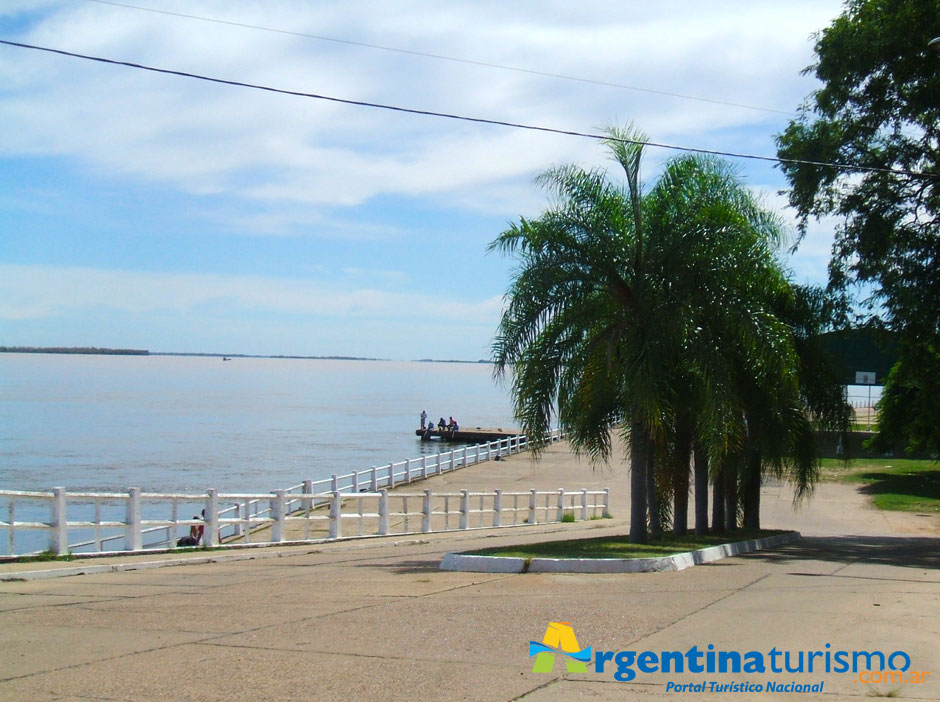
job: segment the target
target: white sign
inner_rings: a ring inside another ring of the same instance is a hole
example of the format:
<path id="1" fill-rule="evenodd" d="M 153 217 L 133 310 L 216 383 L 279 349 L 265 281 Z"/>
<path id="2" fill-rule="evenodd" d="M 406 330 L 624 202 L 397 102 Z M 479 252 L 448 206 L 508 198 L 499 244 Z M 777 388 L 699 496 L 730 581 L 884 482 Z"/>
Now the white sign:
<path id="1" fill-rule="evenodd" d="M 876 373 L 867 371 L 856 371 L 856 377 L 855 384 L 860 385 L 874 385 L 876 382 Z"/>

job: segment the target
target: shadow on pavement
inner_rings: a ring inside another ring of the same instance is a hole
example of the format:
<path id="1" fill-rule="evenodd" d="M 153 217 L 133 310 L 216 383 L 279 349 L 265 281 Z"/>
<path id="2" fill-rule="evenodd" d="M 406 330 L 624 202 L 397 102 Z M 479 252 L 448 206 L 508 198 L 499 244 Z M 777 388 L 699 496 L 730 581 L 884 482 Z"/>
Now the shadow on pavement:
<path id="1" fill-rule="evenodd" d="M 374 569 L 379 568 L 387 570 L 397 574 L 405 575 L 410 574 L 424 574 L 441 572 L 439 567 L 440 559 L 418 560 L 400 561 L 393 563 L 380 564 L 373 562 L 358 564 L 355 567 L 362 567 Z"/>
<path id="2" fill-rule="evenodd" d="M 770 550 L 753 552 L 739 557 L 751 560 L 761 560 L 778 563 L 809 560 L 833 562 L 848 564 L 852 563 L 875 564 L 924 569 L 940 570 L 940 538 L 918 537 L 841 536 L 837 537 L 804 537 L 800 542 Z"/>

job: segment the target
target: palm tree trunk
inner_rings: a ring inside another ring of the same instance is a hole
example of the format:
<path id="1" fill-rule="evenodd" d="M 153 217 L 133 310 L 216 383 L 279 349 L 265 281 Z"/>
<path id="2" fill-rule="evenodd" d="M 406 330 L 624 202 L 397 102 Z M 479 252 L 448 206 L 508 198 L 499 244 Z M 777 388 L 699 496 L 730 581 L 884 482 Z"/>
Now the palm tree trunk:
<path id="1" fill-rule="evenodd" d="M 690 483 L 689 476 L 692 447 L 692 430 L 690 421 L 686 415 L 682 415 L 677 421 L 676 429 L 675 466 L 673 477 L 673 533 L 677 536 L 684 536 L 688 530 L 688 508 Z"/>
<path id="2" fill-rule="evenodd" d="M 647 470 L 646 479 L 647 497 L 649 513 L 650 536 L 654 538 L 661 538 L 663 533 L 662 517 L 660 501 L 656 486 L 655 460 L 656 458 L 656 445 L 654 440 L 648 436 L 647 439 Z"/>
<path id="3" fill-rule="evenodd" d="M 647 518 L 647 447 L 646 432 L 645 427 L 634 411 L 631 420 L 630 447 L 631 457 L 631 504 L 630 527 L 630 541 L 634 543 L 648 543 Z"/>
<path id="4" fill-rule="evenodd" d="M 706 534 L 708 529 L 708 456 L 701 444 L 696 441 L 693 448 L 694 460 L 695 506 L 695 534 Z"/>
<path id="5" fill-rule="evenodd" d="M 724 489 L 725 507 L 724 514 L 726 531 L 735 531 L 737 527 L 738 487 L 738 460 L 736 455 L 724 468 Z"/>
<path id="6" fill-rule="evenodd" d="M 746 467 L 746 473 L 742 481 L 743 499 L 743 525 L 745 528 L 760 529 L 760 501 L 761 475 L 761 454 L 757 451 L 753 451 Z"/>
<path id="7" fill-rule="evenodd" d="M 725 531 L 725 472 L 728 470 L 722 461 L 720 468 L 715 474 L 713 484 L 712 531 L 720 533 Z"/>

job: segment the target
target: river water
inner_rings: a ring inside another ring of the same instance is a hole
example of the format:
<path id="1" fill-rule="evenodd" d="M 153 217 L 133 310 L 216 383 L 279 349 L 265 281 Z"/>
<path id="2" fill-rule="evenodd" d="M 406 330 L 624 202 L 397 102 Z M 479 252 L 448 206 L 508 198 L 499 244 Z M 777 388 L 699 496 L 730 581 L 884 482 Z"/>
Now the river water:
<path id="1" fill-rule="evenodd" d="M 297 484 L 306 478 L 315 480 L 438 451 L 439 443 L 420 442 L 414 434 L 422 408 L 435 420 L 453 415 L 462 426 L 513 427 L 508 392 L 494 382 L 489 364 L 239 358 L 224 362 L 218 357 L 112 356 L 0 353 L 0 489 L 26 490 L 64 486 L 71 490 L 124 490 L 132 486 L 148 491 L 203 491 L 210 486 L 224 492 L 264 492 Z"/>

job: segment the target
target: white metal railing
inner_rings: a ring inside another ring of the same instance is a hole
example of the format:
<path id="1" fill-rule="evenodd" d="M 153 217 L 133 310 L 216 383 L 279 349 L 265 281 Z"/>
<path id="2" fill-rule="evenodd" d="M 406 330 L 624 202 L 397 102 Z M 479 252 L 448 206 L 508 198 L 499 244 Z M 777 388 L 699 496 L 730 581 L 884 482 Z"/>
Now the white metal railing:
<path id="1" fill-rule="evenodd" d="M 6 530 L 5 544 L 0 541 L 0 549 L 13 556 L 43 551 L 35 547 L 18 549 L 16 532 L 45 532 L 47 550 L 60 555 L 67 553 L 132 551 L 175 548 L 180 536 L 186 535 L 191 527 L 204 527 L 202 545 L 209 546 L 232 543 L 275 543 L 287 540 L 305 540 L 340 537 L 344 520 L 355 519 L 362 535 L 388 533 L 388 522 L 403 519 L 406 534 L 418 511 L 408 509 L 427 494 L 388 493 L 389 489 L 526 449 L 526 437 L 518 436 L 340 475 L 323 480 L 306 480 L 298 485 L 261 494 L 219 494 L 214 488 L 200 494 L 148 493 L 132 487 L 126 493 L 70 492 L 60 487 L 47 491 L 0 491 L 0 503 L 6 502 L 6 516 L 0 512 L 0 530 Z M 595 492 L 577 493 L 503 493 L 498 490 L 488 493 L 444 493 L 433 496 L 431 512 L 427 517 L 429 531 L 449 530 L 452 519 L 466 525 L 492 514 L 493 526 L 503 526 L 503 515 L 512 516 L 511 524 L 561 520 L 563 510 L 587 514 L 583 505 L 572 502 L 577 499 L 589 499 L 587 510 L 608 509 L 609 502 L 597 503 Z M 403 501 L 400 510 L 389 512 L 377 504 L 374 511 L 364 511 L 361 505 L 384 498 Z M 462 500 L 477 500 L 477 509 L 465 508 L 458 521 Z M 545 437 L 550 444 L 564 438 L 557 429 Z M 566 508 L 552 499 L 560 494 L 571 502 Z M 520 508 L 518 499 L 527 495 L 530 503 Z M 516 521 L 520 511 L 528 511 L 524 522 Z M 504 507 L 500 501 L 512 499 L 512 507 Z M 26 512 L 26 519 L 17 520 L 17 512 Z M 547 518 L 553 509 L 556 519 Z"/>
<path id="2" fill-rule="evenodd" d="M 504 492 L 498 489 L 488 492 L 473 492 L 466 490 L 449 493 L 433 493 L 430 489 L 419 493 L 391 493 L 387 490 L 351 496 L 336 492 L 331 496 L 328 539 L 355 536 L 424 533 L 482 528 L 519 526 L 530 524 L 587 520 L 593 518 L 609 517 L 609 489 L 566 491 L 561 488 L 555 491 Z M 304 520 L 305 516 L 288 516 L 287 521 Z M 347 533 L 345 523 L 352 523 L 355 533 Z"/>

